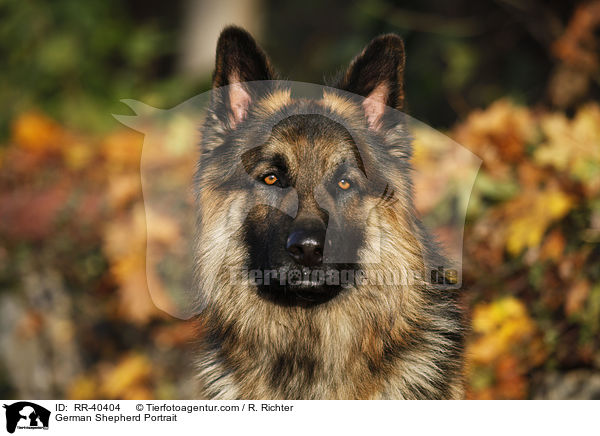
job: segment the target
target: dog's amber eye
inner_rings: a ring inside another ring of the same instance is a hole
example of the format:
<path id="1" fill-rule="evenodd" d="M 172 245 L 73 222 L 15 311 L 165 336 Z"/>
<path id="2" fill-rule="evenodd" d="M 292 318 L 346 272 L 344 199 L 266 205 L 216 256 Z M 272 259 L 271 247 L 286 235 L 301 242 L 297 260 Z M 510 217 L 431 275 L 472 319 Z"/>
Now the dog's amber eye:
<path id="1" fill-rule="evenodd" d="M 349 189 L 351 185 L 350 182 L 345 179 L 341 179 L 338 183 L 338 185 L 341 189 L 345 190 Z"/>
<path id="2" fill-rule="evenodd" d="M 274 174 L 270 174 L 264 178 L 264 182 L 268 185 L 272 185 L 277 182 L 278 179 Z"/>

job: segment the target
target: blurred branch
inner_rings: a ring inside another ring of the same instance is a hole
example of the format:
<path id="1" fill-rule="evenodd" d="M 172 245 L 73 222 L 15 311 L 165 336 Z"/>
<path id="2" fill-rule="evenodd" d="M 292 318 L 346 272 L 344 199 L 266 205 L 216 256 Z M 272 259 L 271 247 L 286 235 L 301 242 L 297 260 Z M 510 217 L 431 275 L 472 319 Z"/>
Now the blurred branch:
<path id="1" fill-rule="evenodd" d="M 598 52 L 600 45 L 597 32 L 600 27 L 600 1 L 596 1 L 579 5 L 575 10 L 565 30 L 550 46 L 552 55 L 560 61 L 550 80 L 548 90 L 551 102 L 555 106 L 562 108 L 567 108 L 586 96 L 590 87 L 591 80 L 594 80 L 596 84 L 600 83 L 599 69 L 600 63 Z"/>
<path id="2" fill-rule="evenodd" d="M 563 26 L 560 19 L 555 15 L 551 9 L 534 1 L 502 0 L 496 0 L 496 2 L 522 23 L 523 28 L 537 41 L 547 50 L 553 40 L 561 34 L 563 30 Z"/>
<path id="3" fill-rule="evenodd" d="M 594 1 L 594 2 L 578 6 L 573 15 L 565 31 L 552 45 L 552 53 L 563 62 L 579 69 L 583 69 L 589 72 L 595 72 L 598 68 L 599 63 L 598 54 L 598 42 L 595 32 L 600 26 L 600 1 Z"/>
<path id="4" fill-rule="evenodd" d="M 396 27 L 410 30 L 450 36 L 463 37 L 474 36 L 483 33 L 487 30 L 479 18 L 475 17 L 471 18 L 451 18 L 435 14 L 426 13 L 397 8 L 390 9 L 376 12 L 367 8 L 365 12 L 379 19 L 383 20 Z"/>

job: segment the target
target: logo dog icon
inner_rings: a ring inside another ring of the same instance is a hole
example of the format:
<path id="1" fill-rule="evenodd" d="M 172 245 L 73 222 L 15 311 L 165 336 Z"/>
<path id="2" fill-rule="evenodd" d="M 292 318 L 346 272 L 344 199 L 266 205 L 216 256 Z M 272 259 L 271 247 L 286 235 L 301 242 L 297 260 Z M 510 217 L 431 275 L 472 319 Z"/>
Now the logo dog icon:
<path id="1" fill-rule="evenodd" d="M 22 401 L 7 405 L 2 405 L 6 410 L 6 428 L 9 433 L 14 433 L 17 428 L 22 429 L 48 429 L 51 412 L 43 407 L 31 402 Z"/>

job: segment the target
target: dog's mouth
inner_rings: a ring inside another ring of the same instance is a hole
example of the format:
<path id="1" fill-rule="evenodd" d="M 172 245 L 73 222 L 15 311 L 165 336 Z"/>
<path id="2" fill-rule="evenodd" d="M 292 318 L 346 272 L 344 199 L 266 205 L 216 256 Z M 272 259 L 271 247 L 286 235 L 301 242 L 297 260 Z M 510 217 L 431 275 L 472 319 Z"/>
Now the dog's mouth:
<path id="1" fill-rule="evenodd" d="M 304 268 L 300 270 L 288 269 L 271 270 L 260 280 L 254 281 L 260 296 L 278 304 L 289 306 L 312 306 L 325 303 L 337 297 L 345 289 L 353 284 L 340 279 L 342 275 L 338 269 L 330 266 L 323 266 L 317 269 Z"/>

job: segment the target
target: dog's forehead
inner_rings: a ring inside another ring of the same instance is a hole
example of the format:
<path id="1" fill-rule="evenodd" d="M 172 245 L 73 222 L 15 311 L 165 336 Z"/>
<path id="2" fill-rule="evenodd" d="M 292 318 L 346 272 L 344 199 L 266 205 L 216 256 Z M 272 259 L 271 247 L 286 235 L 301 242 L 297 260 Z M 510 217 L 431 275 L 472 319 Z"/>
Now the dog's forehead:
<path id="1" fill-rule="evenodd" d="M 318 114 L 304 114 L 291 116 L 279 122 L 273 129 L 272 133 L 264 148 L 264 153 L 274 156 L 281 156 L 288 162 L 290 167 L 307 169 L 322 172 L 336 168 L 342 162 L 348 162 L 356 159 L 357 151 L 354 139 L 348 130 L 340 124 L 324 115 Z"/>

